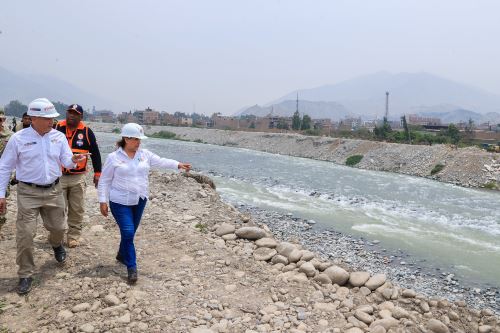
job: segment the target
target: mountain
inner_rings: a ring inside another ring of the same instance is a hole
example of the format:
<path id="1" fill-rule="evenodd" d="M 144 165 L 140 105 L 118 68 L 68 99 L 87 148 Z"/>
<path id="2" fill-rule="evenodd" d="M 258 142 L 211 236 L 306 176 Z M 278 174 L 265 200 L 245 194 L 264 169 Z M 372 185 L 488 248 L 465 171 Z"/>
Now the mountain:
<path id="1" fill-rule="evenodd" d="M 299 100 L 330 102 L 335 102 L 344 106 L 349 113 L 361 115 L 365 118 L 376 117 L 381 118 L 385 113 L 385 92 L 389 91 L 389 119 L 404 114 L 426 112 L 438 112 L 458 110 L 470 110 L 482 114 L 492 112 L 500 112 L 500 96 L 485 91 L 480 89 L 423 72 L 419 73 L 402 73 L 394 74 L 387 72 L 379 72 L 374 74 L 362 76 L 335 84 L 321 86 L 316 88 L 296 90 L 266 105 L 278 104 L 288 100 L 295 100 L 298 92 Z"/>
<path id="2" fill-rule="evenodd" d="M 122 106 L 114 102 L 85 91 L 78 87 L 66 81 L 51 76 L 43 75 L 32 75 L 15 73 L 4 68 L 0 67 L 0 105 L 5 105 L 12 100 L 18 100 L 23 103 L 26 104 L 38 97 L 45 97 L 52 101 L 60 101 L 67 104 L 76 102 L 84 106 L 84 108 L 91 108 L 95 105 L 97 109 L 113 109 L 116 111 L 121 110 Z"/>
<path id="3" fill-rule="evenodd" d="M 419 112 L 418 115 L 427 117 L 431 117 L 440 118 L 443 124 L 451 123 L 468 122 L 471 118 L 475 124 L 480 124 L 489 122 L 492 124 L 496 124 L 500 123 L 500 113 L 495 112 L 491 112 L 486 114 L 481 114 L 468 110 L 460 109 L 456 109 L 456 110 L 440 112 Z"/>
<path id="4" fill-rule="evenodd" d="M 314 102 L 302 100 L 299 103 L 299 112 L 310 115 L 313 119 L 328 118 L 335 119 L 344 118 L 352 114 L 341 104 L 334 102 L 324 102 L 322 101 Z M 272 112 L 274 115 L 281 116 L 292 116 L 297 107 L 296 100 L 286 100 L 279 103 L 267 106 L 262 106 L 256 105 L 242 110 L 235 115 L 247 115 L 266 116 Z"/>

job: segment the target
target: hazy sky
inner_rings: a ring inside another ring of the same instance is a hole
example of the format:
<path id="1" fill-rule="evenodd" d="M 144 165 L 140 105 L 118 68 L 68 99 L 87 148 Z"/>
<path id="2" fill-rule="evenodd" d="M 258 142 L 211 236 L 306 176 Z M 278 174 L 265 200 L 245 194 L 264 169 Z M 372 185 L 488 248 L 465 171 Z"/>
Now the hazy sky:
<path id="1" fill-rule="evenodd" d="M 16 72 L 46 74 L 67 80 L 86 90 L 133 108 L 151 107 L 162 110 L 206 113 L 220 112 L 229 114 L 244 106 L 268 102 L 296 89 L 320 86 L 383 70 L 394 72 L 411 72 L 424 71 L 476 86 L 500 95 L 500 0 L 343 0 L 310 1 L 236 0 L 165 1 L 131 0 L 56 0 L 46 1 L 0 0 L 0 66 Z"/>

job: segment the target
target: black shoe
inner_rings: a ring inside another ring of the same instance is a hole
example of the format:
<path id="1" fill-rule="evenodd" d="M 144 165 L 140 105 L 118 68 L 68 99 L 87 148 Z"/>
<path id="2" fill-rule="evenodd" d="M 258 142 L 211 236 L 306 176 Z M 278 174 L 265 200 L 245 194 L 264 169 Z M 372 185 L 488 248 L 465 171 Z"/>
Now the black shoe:
<path id="1" fill-rule="evenodd" d="M 137 275 L 137 269 L 135 268 L 128 268 L 128 283 L 130 284 L 134 284 L 136 283 L 138 278 Z"/>
<path id="2" fill-rule="evenodd" d="M 31 291 L 32 283 L 32 278 L 30 277 L 28 278 L 20 278 L 19 281 L 17 289 L 17 293 L 20 295 L 24 295 L 29 293 Z"/>
<path id="3" fill-rule="evenodd" d="M 118 252 L 116 256 L 116 260 L 120 262 L 121 264 L 126 265 L 122 256 L 119 252 Z"/>
<path id="4" fill-rule="evenodd" d="M 62 263 L 66 260 L 66 252 L 63 246 L 61 245 L 58 247 L 53 248 L 54 252 L 54 255 L 57 262 Z"/>

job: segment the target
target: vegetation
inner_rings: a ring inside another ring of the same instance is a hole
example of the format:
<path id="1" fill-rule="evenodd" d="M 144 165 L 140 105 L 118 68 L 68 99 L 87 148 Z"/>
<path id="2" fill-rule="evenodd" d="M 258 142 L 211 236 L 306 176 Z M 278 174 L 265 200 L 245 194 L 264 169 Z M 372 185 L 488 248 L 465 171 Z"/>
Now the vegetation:
<path id="1" fill-rule="evenodd" d="M 431 170 L 430 174 L 433 175 L 437 174 L 438 173 L 444 169 L 445 165 L 441 164 L 436 164 L 432 170 Z"/>
<path id="2" fill-rule="evenodd" d="M 9 102 L 4 108 L 6 116 L 12 116 L 21 118 L 23 114 L 23 113 L 27 111 L 28 106 L 23 104 L 17 100 Z"/>
<path id="3" fill-rule="evenodd" d="M 200 143 L 204 143 L 202 139 L 196 139 L 192 142 Z"/>
<path id="4" fill-rule="evenodd" d="M 202 233 L 207 233 L 208 231 L 207 225 L 203 223 L 200 223 L 200 222 L 196 224 L 195 227 L 197 229 Z"/>
<path id="5" fill-rule="evenodd" d="M 363 156 L 364 155 L 351 155 L 353 156 L 349 156 L 346 160 L 346 165 L 349 166 L 354 166 L 356 165 L 362 160 Z"/>
<path id="6" fill-rule="evenodd" d="M 498 189 L 498 185 L 495 181 L 491 181 L 483 185 L 484 188 L 493 190 L 494 189 Z"/>
<path id="7" fill-rule="evenodd" d="M 113 128 L 111 132 L 114 133 L 118 134 L 122 131 L 117 127 L 114 127 L 116 128 Z"/>
<path id="8" fill-rule="evenodd" d="M 319 136 L 321 135 L 321 131 L 318 129 L 308 129 L 304 131 L 305 136 L 306 135 L 315 136 Z"/>
<path id="9" fill-rule="evenodd" d="M 311 128 L 311 124 L 312 120 L 310 116 L 306 114 L 303 115 L 301 126 L 301 130 L 307 130 Z"/>
<path id="10" fill-rule="evenodd" d="M 292 118 L 292 129 L 295 130 L 300 130 L 301 126 L 301 122 L 300 115 L 298 111 L 295 111 Z"/>
<path id="11" fill-rule="evenodd" d="M 172 139 L 177 139 L 175 133 L 169 131 L 161 130 L 163 131 L 153 133 L 153 134 L 149 136 L 153 138 Z"/>

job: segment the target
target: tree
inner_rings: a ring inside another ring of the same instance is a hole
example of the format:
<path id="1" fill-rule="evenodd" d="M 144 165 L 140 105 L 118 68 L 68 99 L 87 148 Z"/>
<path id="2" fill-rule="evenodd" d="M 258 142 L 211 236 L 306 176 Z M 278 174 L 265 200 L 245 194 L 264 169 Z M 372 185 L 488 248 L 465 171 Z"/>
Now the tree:
<path id="1" fill-rule="evenodd" d="M 452 144 L 457 145 L 461 139 L 459 130 L 458 129 L 454 124 L 450 124 L 448 127 L 447 133 L 446 134 L 449 138 Z"/>
<path id="2" fill-rule="evenodd" d="M 27 112 L 28 106 L 23 104 L 17 100 L 9 102 L 10 103 L 5 106 L 5 114 L 9 116 L 12 116 L 21 118 L 24 112 Z"/>
<path id="3" fill-rule="evenodd" d="M 302 119 L 301 130 L 306 130 L 311 128 L 311 117 L 309 115 L 305 114 Z"/>
<path id="4" fill-rule="evenodd" d="M 468 123 L 465 127 L 464 132 L 465 132 L 465 136 L 467 140 L 467 141 L 471 142 L 474 136 L 474 121 L 471 119 L 473 118 L 469 118 Z"/>
<path id="5" fill-rule="evenodd" d="M 374 133 L 377 139 L 384 140 L 388 139 L 389 135 L 392 131 L 392 129 L 389 123 L 388 122 L 387 118 L 384 117 L 383 125 L 381 127 L 377 127 L 377 125 L 374 129 Z"/>
<path id="6" fill-rule="evenodd" d="M 68 109 L 69 105 L 62 103 L 64 102 L 56 101 L 58 102 L 53 102 L 53 104 L 57 111 L 60 115 L 58 118 L 65 118 L 66 114 L 66 110 Z M 84 117 L 86 114 L 87 113 L 84 113 Z"/>
<path id="7" fill-rule="evenodd" d="M 295 130 L 300 130 L 301 125 L 301 121 L 299 112 L 297 111 L 295 111 L 292 118 L 292 129 Z"/>
<path id="8" fill-rule="evenodd" d="M 279 120 L 276 127 L 278 128 L 276 129 L 282 129 L 289 130 L 289 126 L 287 122 L 283 119 L 279 119 Z"/>

